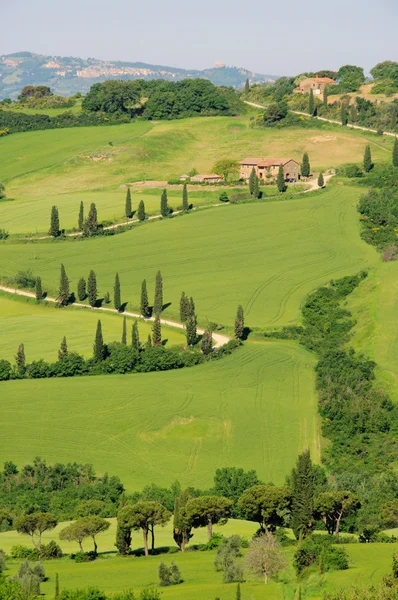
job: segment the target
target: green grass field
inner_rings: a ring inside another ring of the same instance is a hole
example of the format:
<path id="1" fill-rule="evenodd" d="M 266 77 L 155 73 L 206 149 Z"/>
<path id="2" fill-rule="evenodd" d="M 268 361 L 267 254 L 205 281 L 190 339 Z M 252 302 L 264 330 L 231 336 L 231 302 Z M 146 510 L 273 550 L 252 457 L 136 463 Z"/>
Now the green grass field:
<path id="1" fill-rule="evenodd" d="M 386 160 L 391 143 L 389 139 L 383 147 L 376 136 L 337 128 L 327 131 L 315 129 L 263 130 L 250 129 L 248 117 L 213 117 L 164 122 L 138 122 L 127 125 L 52 130 L 14 134 L 0 139 L 0 153 L 2 157 L 2 178 L 7 186 L 7 195 L 13 202 L 0 203 L 0 227 L 5 227 L 11 232 L 35 233 L 47 230 L 50 208 L 54 204 L 60 207 L 62 227 L 75 227 L 80 200 L 97 201 L 101 219 L 121 220 L 124 209 L 124 192 L 119 191 L 120 185 L 135 181 L 162 180 L 188 172 L 194 167 L 200 172 L 209 171 L 218 158 L 231 157 L 238 160 L 246 156 L 275 156 L 288 155 L 300 161 L 305 150 L 309 152 L 312 167 L 315 171 L 361 160 L 365 144 L 371 143 L 374 160 Z M 148 197 L 148 212 L 155 211 Z M 159 204 L 158 197 L 155 202 L 157 212 Z"/>
<path id="2" fill-rule="evenodd" d="M 2 424 L 0 436 L 0 463 L 10 459 L 21 465 L 38 455 L 52 462 L 80 461 L 94 464 L 97 471 L 119 475 L 130 490 L 137 489 L 150 482 L 168 485 L 177 479 L 184 485 L 207 486 L 211 484 L 215 468 L 223 466 L 237 466 L 256 469 L 261 478 L 281 483 L 293 465 L 297 453 L 309 445 L 315 461 L 319 459 L 320 444 L 313 376 L 314 358 L 303 349 L 291 343 L 276 342 L 260 344 L 249 344 L 223 360 L 179 371 L 121 376 L 101 376 L 60 380 L 30 380 L 5 382 L 1 384 Z M 32 426 L 32 419 L 39 414 L 39 422 Z"/>
<path id="3" fill-rule="evenodd" d="M 69 350 L 83 354 L 87 358 L 92 356 L 93 343 L 98 318 L 101 320 L 105 342 L 120 341 L 122 333 L 122 316 L 120 315 L 75 308 L 60 309 L 51 303 L 37 305 L 34 300 L 28 300 L 21 298 L 16 299 L 10 294 L 0 293 L 0 357 L 14 362 L 17 346 L 24 342 L 27 361 L 37 360 L 42 358 L 51 362 L 56 360 L 60 342 L 65 334 L 67 338 Z M 186 342 L 184 332 L 174 328 L 163 326 L 162 331 L 163 340 L 167 340 L 167 345 L 182 345 Z M 152 331 L 152 324 L 139 320 L 140 339 L 144 342 Z M 131 335 L 131 329 L 134 319 L 127 317 L 127 330 L 129 339 Z"/>
<path id="4" fill-rule="evenodd" d="M 349 301 L 348 305 L 357 320 L 357 324 L 354 329 L 354 335 L 352 343 L 356 348 L 375 360 L 378 366 L 377 372 L 378 380 L 382 387 L 389 392 L 394 400 L 398 401 L 398 268 L 398 262 L 383 263 L 380 261 L 372 271 L 369 277 L 353 294 Z"/>
<path id="5" fill-rule="evenodd" d="M 20 269 L 31 268 L 34 274 L 42 276 L 44 289 L 53 295 L 57 292 L 60 262 L 65 264 L 72 290 L 76 289 L 78 279 L 92 268 L 96 271 L 99 293 L 112 292 L 115 273 L 119 272 L 122 289 L 122 302 L 128 302 L 128 310 L 137 310 L 139 306 L 141 280 L 147 279 L 151 299 L 155 274 L 161 268 L 164 282 L 164 301 L 172 304 L 165 312 L 166 316 L 178 319 L 181 290 L 194 297 L 200 321 L 205 324 L 207 319 L 232 326 L 238 304 L 242 304 L 245 310 L 247 325 L 259 327 L 270 325 L 277 326 L 296 322 L 300 317 L 300 305 L 310 291 L 332 278 L 354 273 L 373 264 L 377 259 L 376 251 L 359 239 L 357 214 L 355 208 L 359 193 L 354 187 L 330 186 L 324 191 L 302 195 L 298 199 L 256 204 L 223 206 L 137 227 L 130 231 L 113 237 L 74 241 L 44 242 L 27 245 L 23 243 L 4 243 L 0 248 L 0 276 L 10 276 Z"/>

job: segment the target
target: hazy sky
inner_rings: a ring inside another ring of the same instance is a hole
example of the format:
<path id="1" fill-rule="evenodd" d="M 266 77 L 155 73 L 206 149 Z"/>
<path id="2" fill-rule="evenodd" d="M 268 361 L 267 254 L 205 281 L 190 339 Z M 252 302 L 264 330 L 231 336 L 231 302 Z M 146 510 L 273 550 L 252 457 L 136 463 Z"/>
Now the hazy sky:
<path id="1" fill-rule="evenodd" d="M 388 59 L 398 61 L 397 29 L 398 25 L 398 0 L 264 0 L 240 1 L 204 0 L 195 3 L 178 0 L 154 0 L 150 1 L 120 0 L 0 0 L 0 18 L 3 25 L 0 40 L 0 55 L 25 50 L 43 54 L 145 62 L 164 65 L 200 69 L 213 66 L 218 59 L 228 65 L 245 67 L 257 72 L 281 75 L 296 74 L 304 70 L 335 69 L 344 64 L 358 64 L 368 70 L 378 62 Z"/>

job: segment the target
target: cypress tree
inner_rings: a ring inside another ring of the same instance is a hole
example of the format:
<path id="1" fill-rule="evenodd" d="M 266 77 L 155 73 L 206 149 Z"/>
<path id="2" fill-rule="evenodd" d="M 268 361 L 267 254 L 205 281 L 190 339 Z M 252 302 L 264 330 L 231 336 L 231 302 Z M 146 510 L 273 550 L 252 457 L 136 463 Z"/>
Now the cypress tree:
<path id="1" fill-rule="evenodd" d="M 325 86 L 323 96 L 323 101 L 325 106 L 328 107 L 328 101 L 329 91 L 329 87 L 327 86 Z"/>
<path id="2" fill-rule="evenodd" d="M 189 209 L 188 196 L 187 185 L 185 182 L 183 186 L 182 203 L 182 210 L 184 211 L 188 211 Z"/>
<path id="3" fill-rule="evenodd" d="M 15 358 L 16 362 L 16 365 L 18 374 L 22 375 L 25 373 L 26 367 L 26 360 L 24 348 L 24 344 L 20 344 L 18 347 L 17 353 Z"/>
<path id="4" fill-rule="evenodd" d="M 57 572 L 55 575 L 55 592 L 54 597 L 55 599 L 59 598 L 60 589 L 59 586 L 59 575 Z"/>
<path id="5" fill-rule="evenodd" d="M 236 595 L 236 600 L 241 600 L 241 590 L 240 583 L 237 584 Z"/>
<path id="6" fill-rule="evenodd" d="M 95 361 L 99 362 L 105 359 L 105 350 L 103 338 L 101 321 L 98 320 L 96 331 L 95 339 L 93 349 L 93 354 Z"/>
<path id="7" fill-rule="evenodd" d="M 318 187 L 323 188 L 324 186 L 324 179 L 322 170 L 319 174 L 318 179 Z"/>
<path id="8" fill-rule="evenodd" d="M 139 203 L 137 213 L 137 217 L 139 221 L 144 221 L 146 217 L 145 212 L 145 206 L 143 201 L 141 200 Z"/>
<path id="9" fill-rule="evenodd" d="M 137 351 L 139 350 L 140 346 L 139 334 L 138 323 L 136 319 L 132 327 L 132 348 Z"/>
<path id="10" fill-rule="evenodd" d="M 254 179 L 253 192 L 253 197 L 258 200 L 260 192 L 259 189 L 259 180 L 257 176 L 256 175 Z"/>
<path id="11" fill-rule="evenodd" d="M 79 301 L 83 301 L 85 300 L 87 296 L 86 289 L 86 283 L 85 279 L 81 277 L 78 282 L 77 291 L 77 293 Z"/>
<path id="12" fill-rule="evenodd" d="M 243 338 L 244 332 L 244 313 L 242 305 L 239 305 L 237 311 L 235 322 L 234 331 L 235 339 L 240 340 Z"/>
<path id="13" fill-rule="evenodd" d="M 159 270 L 156 275 L 155 284 L 155 293 L 154 300 L 153 311 L 155 315 L 161 313 L 163 308 L 163 287 L 162 276 Z"/>
<path id="14" fill-rule="evenodd" d="M 144 279 L 142 283 L 141 290 L 141 315 L 145 318 L 149 317 L 150 315 L 149 305 L 146 280 Z"/>
<path id="15" fill-rule="evenodd" d="M 250 174 L 249 179 L 249 192 L 251 196 L 253 196 L 255 183 L 256 173 L 254 167 L 253 167 Z"/>
<path id="16" fill-rule="evenodd" d="M 104 296 L 104 302 L 107 304 L 109 304 L 111 301 L 109 292 L 106 292 Z"/>
<path id="17" fill-rule="evenodd" d="M 308 111 L 310 116 L 312 116 L 314 115 L 315 105 L 313 91 L 311 88 L 310 91 L 308 105 Z"/>
<path id="18" fill-rule="evenodd" d="M 398 138 L 396 137 L 395 137 L 393 149 L 392 158 L 392 163 L 394 167 L 398 167 Z"/>
<path id="19" fill-rule="evenodd" d="M 61 265 L 60 280 L 58 297 L 58 301 L 60 305 L 64 306 L 68 304 L 70 295 L 69 292 L 69 282 L 64 265 L 62 263 Z"/>
<path id="20" fill-rule="evenodd" d="M 347 110 L 345 105 L 343 103 L 341 106 L 341 122 L 342 126 L 346 126 L 347 124 L 348 119 L 347 118 Z"/>
<path id="21" fill-rule="evenodd" d="M 195 316 L 189 316 L 189 317 L 186 322 L 186 334 L 187 344 L 188 346 L 192 346 L 196 344 L 197 338 L 197 333 L 196 320 Z"/>
<path id="22" fill-rule="evenodd" d="M 43 296 L 42 284 L 41 279 L 40 277 L 37 277 L 35 283 L 35 293 L 36 301 L 38 301 L 42 300 Z"/>
<path id="23" fill-rule="evenodd" d="M 291 472 L 290 485 L 292 492 L 291 519 L 291 526 L 295 535 L 296 539 L 308 537 L 312 529 L 314 486 L 314 479 L 313 466 L 310 456 L 310 452 L 308 449 L 298 456 L 295 468 Z"/>
<path id="24" fill-rule="evenodd" d="M 123 320 L 122 338 L 121 342 L 123 345 L 127 345 L 127 321 L 125 316 L 124 315 Z"/>
<path id="25" fill-rule="evenodd" d="M 81 232 L 83 230 L 84 224 L 84 205 L 83 201 L 81 201 L 80 206 L 78 218 L 78 228 Z"/>
<path id="26" fill-rule="evenodd" d="M 131 540 L 131 528 L 127 526 L 120 525 L 118 518 L 117 522 L 116 541 L 115 545 L 117 548 L 120 555 L 126 555 L 130 552 Z"/>
<path id="27" fill-rule="evenodd" d="M 67 344 L 66 337 L 64 336 L 61 342 L 60 348 L 58 352 L 58 360 L 61 360 L 67 357 L 68 355 L 68 349 Z"/>
<path id="28" fill-rule="evenodd" d="M 249 80 L 247 77 L 245 84 L 245 86 L 244 91 L 246 95 L 248 94 L 250 90 L 250 85 Z"/>
<path id="29" fill-rule="evenodd" d="M 285 182 L 285 177 L 282 164 L 281 166 L 280 164 L 278 171 L 277 182 L 277 187 L 278 191 L 282 193 L 286 191 L 287 187 L 286 183 Z"/>
<path id="30" fill-rule="evenodd" d="M 195 312 L 195 306 L 193 298 L 191 297 L 188 303 L 188 316 L 193 317 L 196 319 Z"/>
<path id="31" fill-rule="evenodd" d="M 201 341 L 201 349 L 204 355 L 206 356 L 210 354 L 212 350 L 212 333 L 210 330 L 206 330 L 203 334 Z"/>
<path id="32" fill-rule="evenodd" d="M 96 275 L 94 271 L 90 269 L 89 277 L 88 275 L 87 290 L 89 304 L 93 307 L 95 307 L 97 302 L 97 286 Z"/>
<path id="33" fill-rule="evenodd" d="M 311 170 L 309 158 L 309 156 L 307 152 L 305 152 L 302 159 L 301 171 L 301 175 L 306 178 L 309 177 Z"/>
<path id="34" fill-rule="evenodd" d="M 128 187 L 127 190 L 125 204 L 125 214 L 127 218 L 131 218 L 132 216 L 132 204 L 130 187 Z"/>
<path id="35" fill-rule="evenodd" d="M 162 217 L 167 217 L 169 214 L 168 202 L 167 193 L 166 189 L 164 189 L 161 196 L 160 213 Z"/>
<path id="36" fill-rule="evenodd" d="M 352 104 L 350 110 L 350 116 L 352 123 L 356 124 L 355 123 L 358 121 L 358 115 L 357 110 L 355 104 Z"/>
<path id="37" fill-rule="evenodd" d="M 147 342 L 146 343 L 146 347 L 147 349 L 152 348 L 152 339 L 150 334 L 148 334 Z"/>
<path id="38" fill-rule="evenodd" d="M 186 321 L 190 313 L 190 305 L 188 297 L 185 294 L 185 292 L 182 292 L 180 302 L 180 320 L 183 324 Z"/>
<path id="39" fill-rule="evenodd" d="M 366 173 L 368 173 L 373 167 L 371 152 L 370 145 L 367 145 L 365 148 L 363 160 L 363 167 Z"/>
<path id="40" fill-rule="evenodd" d="M 85 222 L 84 227 L 84 231 L 85 235 L 92 235 L 96 233 L 98 229 L 98 222 L 97 209 L 95 203 L 91 203 L 88 216 Z"/>
<path id="41" fill-rule="evenodd" d="M 120 282 L 118 273 L 116 273 L 114 287 L 114 306 L 117 311 L 120 311 L 121 305 L 121 297 Z"/>
<path id="42" fill-rule="evenodd" d="M 152 329 L 152 332 L 153 346 L 160 346 L 162 341 L 161 334 L 161 325 L 159 315 L 160 314 L 156 313 L 155 318 Z"/>
<path id="43" fill-rule="evenodd" d="M 58 209 L 56 206 L 52 206 L 51 213 L 50 225 L 49 234 L 53 237 L 57 237 L 61 234 L 60 230 L 59 215 Z"/>

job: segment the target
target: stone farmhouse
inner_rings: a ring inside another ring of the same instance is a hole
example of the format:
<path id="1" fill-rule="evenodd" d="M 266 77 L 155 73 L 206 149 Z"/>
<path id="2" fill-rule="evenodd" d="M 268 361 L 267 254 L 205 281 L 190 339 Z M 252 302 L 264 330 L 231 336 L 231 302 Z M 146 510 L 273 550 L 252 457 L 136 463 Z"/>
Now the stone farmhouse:
<path id="1" fill-rule="evenodd" d="M 245 180 L 249 179 L 252 169 L 254 168 L 256 174 L 260 180 L 272 177 L 273 178 L 277 177 L 280 165 L 282 165 L 285 178 L 285 180 L 292 180 L 296 181 L 300 179 L 300 164 L 293 159 L 283 158 L 246 158 L 240 162 L 240 178 Z"/>
<path id="2" fill-rule="evenodd" d="M 310 93 L 311 88 L 314 95 L 319 95 L 323 96 L 324 91 L 326 86 L 336 85 L 336 81 L 330 78 L 326 77 L 316 77 L 312 78 L 306 78 L 301 81 L 298 87 L 294 89 L 294 93 L 299 93 L 303 94 Z"/>

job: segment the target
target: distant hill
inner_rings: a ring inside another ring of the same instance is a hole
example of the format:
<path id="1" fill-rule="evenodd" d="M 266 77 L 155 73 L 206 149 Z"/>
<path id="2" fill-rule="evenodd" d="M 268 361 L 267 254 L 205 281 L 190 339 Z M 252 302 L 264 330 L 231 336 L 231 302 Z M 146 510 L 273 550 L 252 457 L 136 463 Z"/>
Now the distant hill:
<path id="1" fill-rule="evenodd" d="M 48 85 L 52 91 L 60 95 L 72 95 L 78 92 L 86 93 L 90 88 L 92 84 L 109 79 L 163 79 L 176 81 L 188 78 L 201 78 L 208 79 L 216 85 L 232 86 L 238 88 L 243 86 L 247 78 L 253 83 L 273 82 L 277 77 L 272 75 L 258 74 L 242 68 L 230 67 L 219 64 L 212 68 L 201 70 L 189 70 L 157 65 L 152 65 L 140 62 L 126 62 L 104 61 L 92 58 L 86 59 L 70 57 L 46 56 L 25 52 L 12 54 L 0 56 L 0 99 L 7 97 L 15 98 L 23 86 L 30 84 L 37 85 Z"/>

